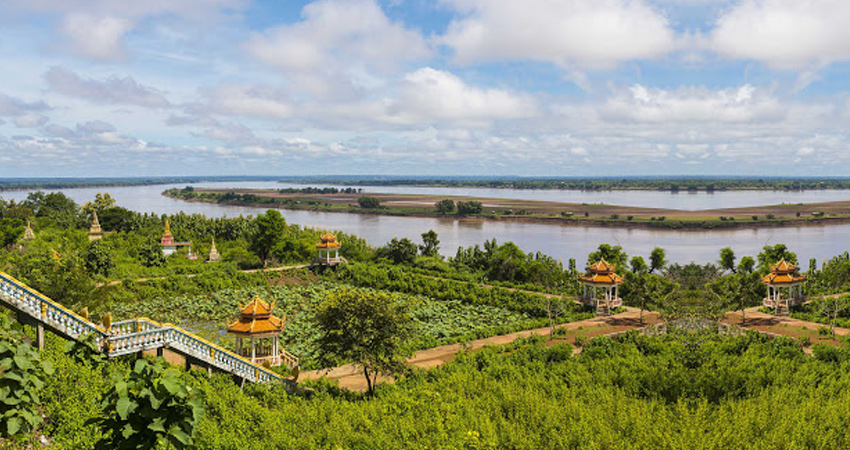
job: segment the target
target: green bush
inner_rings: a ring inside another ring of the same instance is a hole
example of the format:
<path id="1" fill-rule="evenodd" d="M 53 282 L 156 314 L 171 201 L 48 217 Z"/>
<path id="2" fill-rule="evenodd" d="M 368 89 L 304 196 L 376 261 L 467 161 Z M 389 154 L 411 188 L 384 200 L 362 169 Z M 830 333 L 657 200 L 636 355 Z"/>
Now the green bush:
<path id="1" fill-rule="evenodd" d="M 41 401 L 40 394 L 48 376 L 53 374 L 52 364 L 41 360 L 40 354 L 26 342 L 19 322 L 12 323 L 5 317 L 0 317 L 0 425 L 0 437 L 20 437 L 32 431 L 42 420 L 39 408 Z"/>

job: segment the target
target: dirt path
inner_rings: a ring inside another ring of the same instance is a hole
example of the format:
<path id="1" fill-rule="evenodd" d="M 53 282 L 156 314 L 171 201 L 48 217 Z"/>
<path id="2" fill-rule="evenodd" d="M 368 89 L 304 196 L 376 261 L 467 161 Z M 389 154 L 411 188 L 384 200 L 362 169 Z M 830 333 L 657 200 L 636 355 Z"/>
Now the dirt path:
<path id="1" fill-rule="evenodd" d="M 464 349 L 471 350 L 478 350 L 487 346 L 492 346 L 508 344 L 521 337 L 538 336 L 549 336 L 551 328 L 545 327 L 486 338 L 472 341 L 464 345 L 457 343 L 418 351 L 412 357 L 407 360 L 410 365 L 420 368 L 427 369 L 439 366 L 454 359 L 457 353 Z M 639 321 L 640 311 L 635 308 L 625 307 L 626 312 L 612 316 L 595 318 L 558 325 L 557 329 L 568 330 L 574 330 L 583 329 L 582 337 L 590 337 L 618 332 L 641 327 Z M 340 387 L 357 391 L 365 391 L 367 387 L 364 375 L 360 369 L 351 363 L 333 369 L 329 371 L 321 370 L 301 372 L 299 380 L 314 380 L 324 376 L 331 380 L 337 380 Z M 644 319 L 647 324 L 656 323 L 658 319 L 658 313 L 650 312 L 644 312 Z M 386 377 L 379 377 L 378 381 L 394 381 Z"/>
<path id="2" fill-rule="evenodd" d="M 754 329 L 765 328 L 765 331 L 778 332 L 768 328 L 773 328 L 784 325 L 787 328 L 796 328 L 816 331 L 820 327 L 828 327 L 829 325 L 797 319 L 786 316 L 777 316 L 758 311 L 760 307 L 746 308 L 746 320 L 745 327 Z M 738 325 L 741 323 L 741 317 L 740 310 L 726 313 L 726 322 Z M 845 328 L 835 327 L 835 335 L 842 336 L 850 334 L 850 329 Z"/>
<path id="3" fill-rule="evenodd" d="M 297 265 L 274 267 L 263 269 L 258 269 L 238 270 L 242 273 L 270 272 L 283 271 L 293 269 L 307 268 L 309 265 L 305 264 Z M 140 278 L 133 280 L 138 283 L 144 283 L 152 281 L 163 280 L 168 278 L 163 276 L 164 277 L 144 278 Z M 116 280 L 105 283 L 96 283 L 95 286 L 98 287 L 120 285 L 124 280 Z M 181 277 L 188 278 L 194 278 L 199 274 L 185 274 Z"/>

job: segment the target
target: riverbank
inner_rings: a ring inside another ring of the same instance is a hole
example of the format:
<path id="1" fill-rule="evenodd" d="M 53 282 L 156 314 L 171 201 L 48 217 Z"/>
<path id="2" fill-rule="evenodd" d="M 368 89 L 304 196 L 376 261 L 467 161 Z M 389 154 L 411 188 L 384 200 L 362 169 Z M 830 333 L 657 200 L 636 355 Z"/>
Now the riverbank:
<path id="1" fill-rule="evenodd" d="M 720 229 L 817 226 L 850 223 L 850 201 L 787 204 L 695 211 L 610 205 L 598 203 L 569 203 L 513 199 L 451 196 L 368 193 L 376 207 L 362 207 L 359 201 L 363 194 L 357 193 L 309 194 L 268 189 L 234 189 L 188 188 L 166 190 L 162 195 L 183 201 L 319 212 L 336 212 L 375 215 L 461 219 L 467 221 L 479 221 L 488 220 L 572 226 L 589 226 L 702 231 Z M 437 212 L 435 204 L 442 200 L 480 203 L 481 213 L 461 215 Z"/>

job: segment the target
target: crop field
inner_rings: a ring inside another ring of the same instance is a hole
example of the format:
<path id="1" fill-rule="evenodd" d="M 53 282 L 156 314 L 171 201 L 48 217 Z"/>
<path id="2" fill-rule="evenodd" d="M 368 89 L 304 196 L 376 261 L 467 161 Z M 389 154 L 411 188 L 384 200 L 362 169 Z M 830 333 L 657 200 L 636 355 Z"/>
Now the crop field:
<path id="1" fill-rule="evenodd" d="M 263 288 L 227 289 L 207 295 L 161 297 L 116 305 L 114 313 L 118 320 L 135 317 L 146 317 L 180 326 L 231 349 L 235 347 L 235 340 L 225 333 L 225 328 L 237 318 L 239 305 L 247 303 L 256 295 L 267 301 L 276 303 L 275 315 L 281 316 L 286 315 L 286 328 L 282 338 L 288 350 L 300 358 L 305 368 L 314 368 L 312 364 L 318 332 L 314 325 L 314 312 L 329 293 L 343 289 L 371 291 L 365 288 L 358 288 L 326 282 L 297 286 L 275 286 Z M 420 349 L 467 339 L 480 338 L 511 331 L 545 325 L 541 320 L 527 315 L 488 305 L 472 305 L 456 300 L 436 300 L 429 297 L 394 293 L 392 297 L 395 301 L 408 303 L 417 330 L 416 337 L 412 343 L 413 349 Z"/>

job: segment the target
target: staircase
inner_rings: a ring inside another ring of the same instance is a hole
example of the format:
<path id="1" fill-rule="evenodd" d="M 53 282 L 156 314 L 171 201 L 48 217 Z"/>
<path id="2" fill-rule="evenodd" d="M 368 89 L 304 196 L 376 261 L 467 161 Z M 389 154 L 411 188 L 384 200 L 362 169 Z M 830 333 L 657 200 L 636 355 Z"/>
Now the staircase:
<path id="1" fill-rule="evenodd" d="M 146 318 L 135 319 L 114 323 L 109 330 L 80 316 L 4 273 L 0 271 L 0 304 L 22 315 L 39 326 L 44 326 L 66 339 L 75 340 L 87 334 L 95 334 L 97 341 L 109 358 L 156 349 L 168 349 L 207 366 L 232 374 L 245 380 L 257 383 L 281 382 L 294 387 L 295 383 L 261 366 L 239 356 L 234 353 L 171 324 L 161 324 Z M 291 368 L 298 365 L 298 359 L 286 352 L 284 360 Z"/>
<path id="2" fill-rule="evenodd" d="M 596 315 L 599 316 L 609 316 L 610 314 L 610 308 L 605 304 L 601 302 L 597 305 L 596 310 Z"/>
<path id="3" fill-rule="evenodd" d="M 779 305 L 776 310 L 776 315 L 779 316 L 789 316 L 790 311 L 789 310 L 789 306 L 785 305 Z"/>

